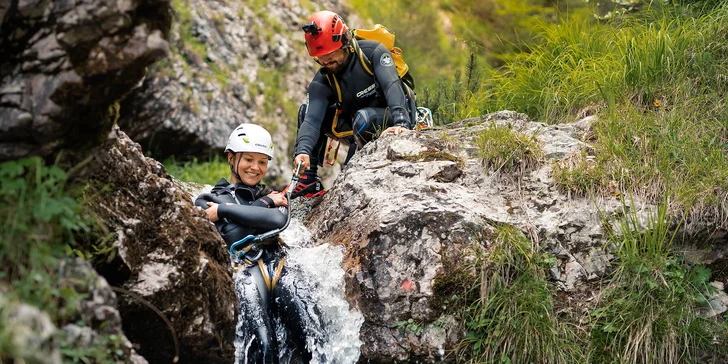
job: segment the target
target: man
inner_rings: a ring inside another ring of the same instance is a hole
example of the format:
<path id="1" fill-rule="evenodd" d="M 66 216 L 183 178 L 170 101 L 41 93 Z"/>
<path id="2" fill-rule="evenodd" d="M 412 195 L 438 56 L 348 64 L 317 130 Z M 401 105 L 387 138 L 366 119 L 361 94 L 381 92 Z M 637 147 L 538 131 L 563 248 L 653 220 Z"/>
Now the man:
<path id="1" fill-rule="evenodd" d="M 412 91 L 400 80 L 390 51 L 380 42 L 368 40 L 355 40 L 341 17 L 330 11 L 320 11 L 313 14 L 303 26 L 308 53 L 322 66 L 309 85 L 306 103 L 299 109 L 299 125 L 294 156 L 294 166 L 301 162 L 304 173 L 294 190 L 291 198 L 323 196 L 324 188 L 317 176 L 317 170 L 323 159 L 328 135 L 348 144 L 350 151 L 346 162 L 357 148 L 370 141 L 381 131 L 381 135 L 400 133 L 413 128 L 412 121 L 415 111 Z"/>

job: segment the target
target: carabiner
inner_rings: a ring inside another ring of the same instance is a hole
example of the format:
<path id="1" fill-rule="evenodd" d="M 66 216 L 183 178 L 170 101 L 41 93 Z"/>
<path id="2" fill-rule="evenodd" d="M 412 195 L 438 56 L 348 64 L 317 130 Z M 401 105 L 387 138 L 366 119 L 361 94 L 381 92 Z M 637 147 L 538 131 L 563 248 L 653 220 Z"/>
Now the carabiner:
<path id="1" fill-rule="evenodd" d="M 253 239 L 256 237 L 253 235 L 249 235 L 244 238 L 232 244 L 231 245 L 229 249 L 229 253 L 234 256 L 239 256 L 239 253 L 243 252 L 247 252 L 248 251 L 244 249 L 240 252 L 236 250 L 236 247 L 245 243 L 249 240 Z"/>

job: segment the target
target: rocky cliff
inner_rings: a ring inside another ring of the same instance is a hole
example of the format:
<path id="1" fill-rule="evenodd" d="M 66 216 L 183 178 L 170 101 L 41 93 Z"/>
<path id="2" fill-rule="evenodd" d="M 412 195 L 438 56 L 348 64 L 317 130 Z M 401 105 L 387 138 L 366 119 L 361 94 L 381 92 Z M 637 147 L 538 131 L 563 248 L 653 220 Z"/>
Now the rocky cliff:
<path id="1" fill-rule="evenodd" d="M 171 5 L 165 1 L 93 1 L 89 0 L 37 1 L 2 0 L 0 4 L 0 47 L 4 56 L 0 59 L 0 160 L 36 155 L 46 156 L 61 149 L 89 149 L 99 142 L 110 130 L 117 108 L 110 107 L 132 89 L 145 75 L 147 66 L 168 54 L 168 44 L 165 38 L 171 23 Z"/>
<path id="2" fill-rule="evenodd" d="M 105 276 L 100 278 L 84 262 L 60 265 L 58 277 L 62 286 L 86 297 L 80 314 L 88 326 L 63 326 L 66 348 L 103 348 L 97 338 L 113 337 L 119 351 L 111 354 L 123 361 L 144 362 L 124 335 L 128 336 L 140 352 L 152 362 L 170 362 L 177 354 L 181 362 L 228 362 L 232 361 L 235 302 L 229 266 L 222 242 L 216 232 L 175 185 L 159 163 L 144 157 L 140 148 L 117 129 L 112 130 L 119 113 L 119 102 L 146 76 L 147 66 L 169 54 L 168 38 L 173 14 L 171 2 L 150 0 L 106 1 L 28 1 L 0 0 L 0 49 L 4 50 L 0 63 L 0 161 L 38 155 L 75 166 L 74 184 L 84 187 L 85 210 L 97 218 L 95 239 L 83 242 L 90 252 L 105 245 L 108 255 L 94 267 Z M 26 335 L 18 335 L 12 347 L 21 358 L 33 357 L 38 362 L 60 362 L 58 333 L 46 314 L 28 306 L 20 305 L 9 309 L 8 320 Z M 4 280 L 0 286 L 0 295 L 4 295 L 8 285 Z M 111 290 L 107 281 L 121 293 L 118 298 Z M 146 204 L 156 207 L 150 211 L 140 207 Z M 71 286 L 68 282 L 87 282 Z"/>
<path id="3" fill-rule="evenodd" d="M 176 13 L 176 21 L 171 36 L 172 51 L 169 58 L 153 67 L 141 87 L 134 91 L 122 105 L 119 124 L 125 132 L 156 158 L 163 158 L 173 155 L 177 158 L 199 157 L 204 160 L 211 154 L 222 152 L 231 130 L 240 123 L 250 122 L 265 126 L 273 135 L 276 148 L 276 158 L 269 173 L 275 176 L 280 174 L 282 165 L 287 175 L 291 159 L 292 141 L 295 136 L 298 106 L 305 100 L 306 87 L 318 67 L 307 54 L 300 29 L 301 24 L 314 11 L 324 8 L 341 11 L 342 5 L 339 1 L 314 3 L 292 0 L 255 1 L 215 1 L 179 0 L 174 2 Z"/>

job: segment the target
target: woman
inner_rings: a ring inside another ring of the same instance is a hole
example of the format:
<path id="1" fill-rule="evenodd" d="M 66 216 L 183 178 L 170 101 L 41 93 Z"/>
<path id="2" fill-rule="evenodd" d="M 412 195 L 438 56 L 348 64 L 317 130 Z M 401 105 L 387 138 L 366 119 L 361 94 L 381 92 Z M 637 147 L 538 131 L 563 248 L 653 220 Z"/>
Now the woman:
<path id="1" fill-rule="evenodd" d="M 236 340 L 236 355 L 242 362 L 257 363 L 278 363 L 280 349 L 276 338 L 275 321 L 276 316 L 287 328 L 287 340 L 293 344 L 293 351 L 280 356 L 297 356 L 308 362 L 312 356 L 306 349 L 306 329 L 316 342 L 320 337 L 316 320 L 308 312 L 307 306 L 295 293 L 291 280 L 278 280 L 287 274 L 285 263 L 285 250 L 275 237 L 259 242 L 259 249 L 250 250 L 243 259 L 246 269 L 242 272 L 244 276 L 238 290 L 240 301 L 240 315 L 238 325 L 238 335 L 242 335 L 242 340 Z M 231 173 L 230 182 L 222 178 L 209 193 L 198 196 L 194 204 L 203 208 L 210 219 L 216 226 L 228 247 L 250 235 L 261 234 L 284 226 L 287 220 L 288 202 L 284 193 L 272 191 L 261 183 L 267 171 L 269 161 L 273 159 L 273 146 L 270 134 L 262 127 L 252 124 L 241 124 L 230 135 L 226 148 L 227 158 Z M 244 244 L 235 250 L 245 248 Z"/>

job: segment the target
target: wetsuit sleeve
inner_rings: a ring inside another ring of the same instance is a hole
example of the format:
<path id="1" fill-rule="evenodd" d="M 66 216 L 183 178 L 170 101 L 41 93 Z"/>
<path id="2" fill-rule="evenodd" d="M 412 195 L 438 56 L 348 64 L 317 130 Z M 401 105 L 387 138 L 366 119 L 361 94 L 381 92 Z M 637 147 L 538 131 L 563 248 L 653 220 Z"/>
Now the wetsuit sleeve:
<path id="1" fill-rule="evenodd" d="M 390 52 L 383 44 L 379 44 L 374 50 L 370 58 L 372 65 L 374 74 L 380 87 L 383 92 L 390 110 L 395 126 L 410 128 L 410 117 L 406 107 L 405 93 L 402 87 L 402 83 L 397 73 L 393 58 Z"/>
<path id="2" fill-rule="evenodd" d="M 307 102 L 307 110 L 303 121 L 298 130 L 294 156 L 301 154 L 311 155 L 315 145 L 320 135 L 320 131 L 327 108 L 330 104 L 331 90 L 325 77 L 319 72 L 318 72 L 308 87 Z"/>
<path id="3" fill-rule="evenodd" d="M 198 196 L 195 201 L 195 206 L 201 207 L 201 208 L 205 210 L 209 208 L 210 207 L 206 204 L 209 202 L 213 202 L 218 204 L 223 202 L 218 199 L 218 197 L 210 193 L 205 193 Z"/>
<path id="4" fill-rule="evenodd" d="M 283 227 L 286 223 L 288 210 L 284 208 L 283 212 L 278 208 L 268 208 L 255 206 L 226 203 L 218 205 L 218 217 L 221 219 L 226 219 L 240 225 L 246 225 L 255 228 L 270 230 Z"/>
<path id="5" fill-rule="evenodd" d="M 252 203 L 251 202 L 251 206 L 264 207 L 270 208 L 271 207 L 275 207 L 275 204 L 273 200 L 267 196 L 263 196 L 257 200 Z"/>

